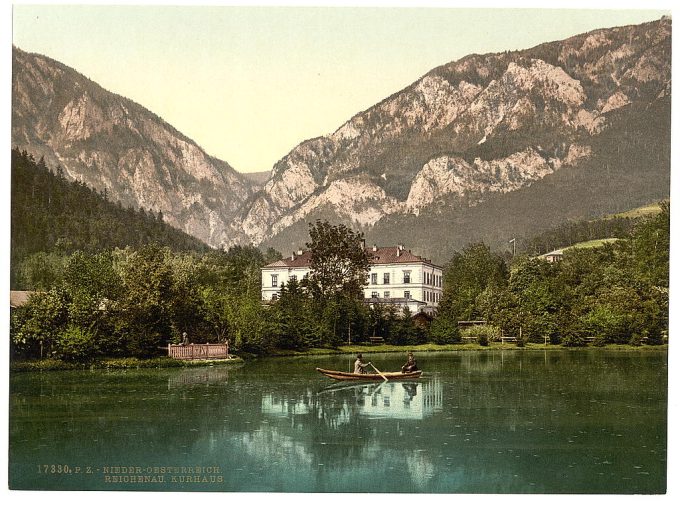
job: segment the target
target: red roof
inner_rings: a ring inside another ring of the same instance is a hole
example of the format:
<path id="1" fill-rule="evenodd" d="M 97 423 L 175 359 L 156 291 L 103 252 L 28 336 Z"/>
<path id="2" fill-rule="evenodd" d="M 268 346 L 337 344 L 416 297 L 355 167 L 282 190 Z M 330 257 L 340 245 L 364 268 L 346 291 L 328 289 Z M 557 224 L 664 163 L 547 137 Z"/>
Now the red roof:
<path id="1" fill-rule="evenodd" d="M 390 247 L 375 247 L 367 247 L 366 251 L 369 256 L 371 265 L 377 265 L 415 263 L 425 263 L 434 266 L 430 260 L 414 254 L 411 251 L 399 246 L 394 246 Z M 265 266 L 267 268 L 283 267 L 288 268 L 299 268 L 310 267 L 312 254 L 311 251 L 305 251 L 301 253 L 289 256 Z"/>
<path id="2" fill-rule="evenodd" d="M 266 268 L 273 267 L 301 268 L 305 267 L 309 267 L 311 264 L 311 251 L 304 251 L 301 255 L 295 254 L 294 257 L 290 256 L 284 258 L 275 262 L 265 265 Z"/>
<path id="3" fill-rule="evenodd" d="M 391 247 L 377 247 L 375 251 L 370 247 L 365 249 L 371 258 L 371 264 L 381 265 L 385 264 L 402 263 L 423 263 L 432 264 L 430 260 L 414 254 L 411 251 L 399 246 L 395 246 Z"/>

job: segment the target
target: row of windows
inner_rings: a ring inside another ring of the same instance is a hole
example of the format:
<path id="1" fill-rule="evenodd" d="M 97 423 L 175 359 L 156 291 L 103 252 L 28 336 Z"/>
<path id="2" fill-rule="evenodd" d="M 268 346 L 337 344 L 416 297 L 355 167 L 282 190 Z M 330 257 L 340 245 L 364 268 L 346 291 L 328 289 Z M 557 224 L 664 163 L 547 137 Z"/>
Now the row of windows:
<path id="1" fill-rule="evenodd" d="M 435 273 L 424 272 L 425 279 L 424 280 L 424 284 L 425 284 L 437 287 L 442 287 L 442 277 L 441 275 L 433 274 Z"/>
<path id="2" fill-rule="evenodd" d="M 432 303 L 439 303 L 439 302 L 441 298 L 441 293 L 428 291 L 426 291 L 428 290 L 424 291 L 425 302 Z"/>
<path id="3" fill-rule="evenodd" d="M 278 274 L 272 274 L 271 277 L 271 287 L 278 287 Z M 291 281 L 295 280 L 296 282 L 298 276 L 294 274 L 289 276 L 289 278 Z M 305 279 L 307 276 L 307 274 L 305 274 Z"/>
<path id="4" fill-rule="evenodd" d="M 436 292 L 426 291 L 424 293 L 425 300 L 423 301 L 430 303 L 438 303 L 441 298 L 441 294 Z M 411 291 L 403 291 L 403 299 L 411 299 Z M 391 291 L 384 291 L 383 298 L 387 299 L 391 298 Z M 380 298 L 379 292 L 373 291 L 371 294 L 371 298 Z"/>
<path id="5" fill-rule="evenodd" d="M 391 298 L 391 292 L 389 291 L 384 291 L 383 296 L 383 298 L 387 299 Z M 374 291 L 371 294 L 371 298 L 380 298 L 379 293 L 380 292 Z M 411 296 L 410 291 L 404 291 L 404 298 L 407 299 L 411 299 Z"/>
<path id="6" fill-rule="evenodd" d="M 426 291 L 424 292 L 425 298 L 425 302 L 432 303 L 437 303 L 440 301 L 441 295 L 440 293 Z M 403 298 L 407 300 L 411 300 L 411 295 L 410 291 L 403 291 Z M 391 299 L 391 291 L 384 291 L 383 296 L 384 299 Z M 373 291 L 371 294 L 371 298 L 380 298 L 379 292 Z M 273 293 L 271 299 L 274 301 L 278 300 L 278 293 Z"/>
<path id="7" fill-rule="evenodd" d="M 437 287 L 442 287 L 442 276 L 434 274 L 435 273 L 424 272 L 424 284 L 431 285 Z M 403 271 L 403 284 L 407 284 L 411 283 L 411 271 Z M 370 283 L 374 285 L 378 284 L 378 273 L 370 273 Z M 390 273 L 383 273 L 383 284 L 390 284 Z"/>
<path id="8" fill-rule="evenodd" d="M 424 275 L 424 284 L 431 285 L 438 287 L 442 287 L 442 276 L 425 272 Z M 278 287 L 278 274 L 271 274 L 271 287 Z M 410 272 L 404 272 L 403 277 L 403 284 L 407 284 L 411 283 L 411 277 Z M 378 273 L 370 273 L 370 282 L 374 285 L 378 284 Z M 390 284 L 390 273 L 383 273 L 383 284 Z M 290 275 L 290 280 L 297 280 L 297 275 Z"/>

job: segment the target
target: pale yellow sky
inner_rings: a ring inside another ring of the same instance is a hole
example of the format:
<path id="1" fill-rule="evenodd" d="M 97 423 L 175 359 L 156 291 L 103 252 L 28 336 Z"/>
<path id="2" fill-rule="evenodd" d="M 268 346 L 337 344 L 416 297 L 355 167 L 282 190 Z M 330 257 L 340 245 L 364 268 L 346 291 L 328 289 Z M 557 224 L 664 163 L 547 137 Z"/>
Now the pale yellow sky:
<path id="1" fill-rule="evenodd" d="M 161 6 L 37 5 L 18 5 L 13 9 L 13 43 L 23 50 L 44 54 L 69 65 L 107 89 L 142 104 L 194 140 L 210 154 L 224 160 L 241 172 L 268 170 L 300 141 L 332 132 L 352 116 L 415 81 L 430 69 L 469 54 L 521 49 L 602 27 L 619 26 L 657 19 L 669 12 L 657 10 L 555 10 L 416 8 L 288 7 Z"/>

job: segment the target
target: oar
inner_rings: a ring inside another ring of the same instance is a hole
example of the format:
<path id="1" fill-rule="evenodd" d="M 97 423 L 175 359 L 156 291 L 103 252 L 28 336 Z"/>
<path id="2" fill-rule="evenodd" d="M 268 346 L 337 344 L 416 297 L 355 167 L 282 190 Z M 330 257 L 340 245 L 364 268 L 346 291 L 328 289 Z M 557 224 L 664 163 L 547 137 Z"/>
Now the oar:
<path id="1" fill-rule="evenodd" d="M 384 381 L 388 381 L 387 377 L 381 372 L 371 363 L 370 363 L 373 368 L 384 380 Z"/>

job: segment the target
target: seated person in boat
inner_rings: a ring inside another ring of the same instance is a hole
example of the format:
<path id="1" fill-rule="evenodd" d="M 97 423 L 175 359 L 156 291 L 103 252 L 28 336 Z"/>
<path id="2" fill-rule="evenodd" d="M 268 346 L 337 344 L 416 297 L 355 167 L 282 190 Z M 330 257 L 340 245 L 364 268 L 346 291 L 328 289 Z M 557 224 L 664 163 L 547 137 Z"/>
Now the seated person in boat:
<path id="1" fill-rule="evenodd" d="M 365 369 L 371 365 L 371 363 L 370 362 L 366 364 L 362 362 L 362 355 L 363 354 L 359 353 L 355 362 L 354 367 L 354 373 L 359 374 L 363 374 L 367 373 Z"/>
<path id="2" fill-rule="evenodd" d="M 402 373 L 404 373 L 418 371 L 418 369 L 415 358 L 412 352 L 409 352 L 407 356 L 407 362 L 403 365 L 401 369 Z"/>

